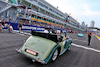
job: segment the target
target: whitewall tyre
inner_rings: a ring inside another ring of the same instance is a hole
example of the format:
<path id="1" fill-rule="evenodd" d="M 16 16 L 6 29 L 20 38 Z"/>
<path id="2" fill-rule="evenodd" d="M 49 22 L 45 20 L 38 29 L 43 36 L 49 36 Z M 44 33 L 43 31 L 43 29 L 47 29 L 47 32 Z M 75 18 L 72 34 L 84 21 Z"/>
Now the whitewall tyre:
<path id="1" fill-rule="evenodd" d="M 51 57 L 52 61 L 55 61 L 57 59 L 58 55 L 58 50 L 57 48 L 53 54 L 52 59 Z"/>

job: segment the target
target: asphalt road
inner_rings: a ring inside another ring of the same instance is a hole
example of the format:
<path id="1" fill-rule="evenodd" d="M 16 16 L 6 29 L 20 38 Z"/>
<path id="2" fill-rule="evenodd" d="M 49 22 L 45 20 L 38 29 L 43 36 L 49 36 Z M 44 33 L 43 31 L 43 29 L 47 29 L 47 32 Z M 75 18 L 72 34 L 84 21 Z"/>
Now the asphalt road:
<path id="1" fill-rule="evenodd" d="M 73 39 L 73 43 L 71 47 L 71 50 L 66 52 L 61 56 L 56 59 L 57 60 L 53 62 L 46 65 L 45 65 L 35 62 L 34 63 L 30 60 L 32 59 L 30 59 L 25 56 L 20 54 L 15 51 L 16 48 L 20 48 L 23 44 L 25 39 L 26 40 L 28 37 L 29 36 L 19 34 L 17 33 L 8 33 L 8 31 L 4 31 L 2 34 L 0 31 L 0 67 L 100 67 L 100 41 L 93 35 L 92 37 L 90 46 L 87 45 L 88 41 L 87 43 L 88 37 L 87 39 L 87 34 L 84 34 L 84 37 L 78 37 L 77 34 L 68 34 L 70 37 L 71 38 Z"/>

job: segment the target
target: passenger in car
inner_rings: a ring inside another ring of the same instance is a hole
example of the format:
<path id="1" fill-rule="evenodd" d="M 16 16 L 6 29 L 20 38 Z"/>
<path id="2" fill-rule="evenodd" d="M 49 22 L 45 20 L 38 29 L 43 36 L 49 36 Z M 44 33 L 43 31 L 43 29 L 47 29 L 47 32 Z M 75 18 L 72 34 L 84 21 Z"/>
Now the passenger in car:
<path id="1" fill-rule="evenodd" d="M 45 27 L 44 33 L 49 33 L 49 32 Z"/>
<path id="2" fill-rule="evenodd" d="M 57 32 L 57 38 L 60 43 L 63 39 L 63 36 L 61 35 L 61 31 L 59 30 L 57 30 L 56 34 Z"/>

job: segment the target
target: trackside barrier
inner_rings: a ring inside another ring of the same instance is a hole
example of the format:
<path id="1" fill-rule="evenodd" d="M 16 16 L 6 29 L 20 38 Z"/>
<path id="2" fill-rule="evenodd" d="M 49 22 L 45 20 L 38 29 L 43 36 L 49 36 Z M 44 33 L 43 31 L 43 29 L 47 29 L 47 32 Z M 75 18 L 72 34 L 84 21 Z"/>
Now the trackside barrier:
<path id="1" fill-rule="evenodd" d="M 27 25 L 22 25 L 22 29 L 20 30 L 29 30 L 40 31 L 42 32 L 46 29 L 43 27 L 39 26 Z M 18 23 L 6 22 L 5 23 L 6 25 L 10 23 L 10 24 L 13 28 L 13 30 L 18 30 Z M 64 33 L 67 31 L 65 30 L 57 29 L 55 30 L 59 30 Z"/>
<path id="2" fill-rule="evenodd" d="M 22 25 L 22 29 L 20 30 L 29 30 L 40 31 L 44 31 L 45 28 L 43 27 L 34 26 L 30 25 Z M 10 23 L 13 28 L 13 30 L 18 30 L 18 23 L 5 22 L 5 24 L 9 24 Z"/>

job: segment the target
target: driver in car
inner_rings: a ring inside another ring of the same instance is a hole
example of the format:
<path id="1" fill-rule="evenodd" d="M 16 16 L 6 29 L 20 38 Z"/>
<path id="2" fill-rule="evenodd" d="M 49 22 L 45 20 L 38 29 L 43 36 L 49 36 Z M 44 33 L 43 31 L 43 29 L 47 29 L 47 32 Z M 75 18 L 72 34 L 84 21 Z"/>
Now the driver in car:
<path id="1" fill-rule="evenodd" d="M 62 36 L 60 31 L 57 31 L 57 37 L 60 42 L 67 37 L 65 36 L 67 35 L 63 36 Z"/>

